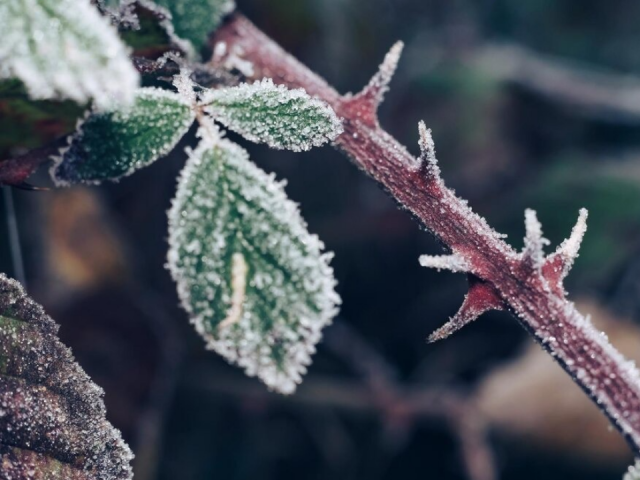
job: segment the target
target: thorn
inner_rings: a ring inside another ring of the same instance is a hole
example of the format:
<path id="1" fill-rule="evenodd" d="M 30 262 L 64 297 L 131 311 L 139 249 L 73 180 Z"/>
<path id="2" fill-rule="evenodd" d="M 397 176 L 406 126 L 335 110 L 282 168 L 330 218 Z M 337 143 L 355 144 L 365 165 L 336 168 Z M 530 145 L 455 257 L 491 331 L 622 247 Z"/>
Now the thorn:
<path id="1" fill-rule="evenodd" d="M 419 258 L 419 262 L 422 267 L 434 268 L 438 270 L 449 270 L 453 272 L 470 272 L 470 267 L 465 259 L 461 256 L 457 254 L 450 255 L 438 255 L 440 256 L 422 255 Z"/>
<path id="2" fill-rule="evenodd" d="M 446 338 L 466 325 L 477 319 L 482 314 L 491 310 L 503 310 L 504 306 L 503 302 L 496 290 L 489 284 L 481 280 L 474 276 L 469 276 L 469 290 L 458 312 L 444 325 L 430 335 L 427 340 L 430 343 Z"/>
<path id="3" fill-rule="evenodd" d="M 572 230 L 570 236 L 561 243 L 556 250 L 547 260 L 544 266 L 544 274 L 548 281 L 553 285 L 559 286 L 561 281 L 567 276 L 579 254 L 580 247 L 587 228 L 588 211 L 584 208 L 580 209 L 578 219 Z"/>
<path id="4" fill-rule="evenodd" d="M 397 41 L 391 48 L 380 65 L 378 70 L 363 90 L 352 96 L 345 96 L 345 102 L 349 108 L 355 111 L 358 118 L 366 124 L 372 126 L 377 126 L 378 122 L 377 115 L 377 109 L 382 102 L 385 94 L 389 89 L 389 84 L 396 70 L 404 46 L 403 42 Z"/>
<path id="5" fill-rule="evenodd" d="M 543 247 L 551 242 L 542 236 L 542 228 L 535 211 L 528 208 L 525 212 L 525 225 L 526 233 L 524 239 L 524 247 L 522 253 L 523 261 L 530 262 L 532 266 L 535 270 L 540 270 L 545 262 Z"/>
<path id="6" fill-rule="evenodd" d="M 419 144 L 421 152 L 420 160 L 423 169 L 431 176 L 436 178 L 440 178 L 440 168 L 439 168 L 435 152 L 435 146 L 431 132 L 431 130 L 426 127 L 424 121 L 419 121 Z"/>

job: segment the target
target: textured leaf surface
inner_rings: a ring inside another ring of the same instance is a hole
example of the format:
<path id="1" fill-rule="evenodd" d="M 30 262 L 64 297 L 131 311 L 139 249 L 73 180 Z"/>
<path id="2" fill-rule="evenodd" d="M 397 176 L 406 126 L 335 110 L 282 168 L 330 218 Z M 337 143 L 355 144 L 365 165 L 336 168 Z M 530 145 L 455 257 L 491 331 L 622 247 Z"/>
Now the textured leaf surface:
<path id="1" fill-rule="evenodd" d="M 208 347 L 214 349 L 230 361 L 243 367 L 248 375 L 258 375 L 271 389 L 290 394 L 301 380 L 324 327 L 336 313 L 340 299 L 334 290 L 335 282 L 329 262 L 330 254 L 321 253 L 323 246 L 316 236 L 309 234 L 296 205 L 287 198 L 282 186 L 252 163 L 243 149 L 227 140 L 203 140 L 196 151 L 192 152 L 180 179 L 177 194 L 169 214 L 170 234 L 169 267 L 178 285 L 179 294 L 197 329 L 207 342 Z"/>
<path id="2" fill-rule="evenodd" d="M 123 480 L 132 478 L 130 463 L 132 455 L 118 431 L 106 421 L 102 390 L 96 386 L 74 360 L 70 351 L 57 340 L 58 327 L 40 306 L 27 297 L 19 284 L 0 273 L 0 478 L 15 480 Z"/>
<path id="3" fill-rule="evenodd" d="M 126 103 L 132 99 L 134 91 L 138 84 L 138 75 L 128 58 L 127 50 L 118 38 L 115 31 L 88 0 L 8 0 L 0 2 L 0 30 L 3 36 L 0 45 L 0 77 L 17 77 L 25 83 L 31 96 L 39 99 L 64 98 L 84 103 L 93 98 L 98 106 L 105 107 L 115 99 Z"/>
<path id="4" fill-rule="evenodd" d="M 175 35 L 180 38 L 189 42 L 191 47 L 197 52 L 201 50 L 207 43 L 208 35 L 216 29 L 221 22 L 224 16 L 231 12 L 235 7 L 235 2 L 232 0 L 154 0 L 155 4 L 167 10 L 171 15 L 171 21 Z"/>
<path id="5" fill-rule="evenodd" d="M 250 140 L 265 143 L 274 148 L 298 151 L 307 150 L 333 140 L 342 132 L 342 125 L 335 113 L 327 104 L 317 99 L 312 98 L 302 89 L 290 90 L 281 85 L 275 86 L 270 78 L 255 83 L 208 91 L 203 95 L 202 104 L 207 105 L 205 110 L 216 120 Z"/>
<path id="6" fill-rule="evenodd" d="M 133 105 L 125 109 L 120 109 L 90 113 L 80 125 L 70 140 L 69 146 L 62 151 L 51 171 L 52 178 L 57 185 L 67 185 L 80 182 L 95 183 L 108 179 L 114 180 L 130 174 L 169 153 L 188 130 L 193 121 L 194 114 L 190 105 L 178 95 L 168 91 L 151 88 L 145 88 L 137 90 Z"/>

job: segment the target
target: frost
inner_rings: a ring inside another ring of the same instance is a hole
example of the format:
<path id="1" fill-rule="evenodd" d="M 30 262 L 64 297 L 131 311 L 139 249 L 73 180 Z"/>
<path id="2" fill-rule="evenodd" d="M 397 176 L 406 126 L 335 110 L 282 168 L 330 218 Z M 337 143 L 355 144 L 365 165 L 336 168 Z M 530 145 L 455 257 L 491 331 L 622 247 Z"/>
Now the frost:
<path id="1" fill-rule="evenodd" d="M 636 460 L 635 464 L 629 467 L 623 478 L 623 480 L 640 480 L 640 460 Z"/>
<path id="2" fill-rule="evenodd" d="M 542 228 L 535 211 L 528 208 L 525 212 L 525 226 L 526 234 L 524 240 L 524 248 L 522 254 L 523 259 L 530 261 L 534 269 L 539 270 L 542 266 L 545 260 L 543 247 L 551 242 L 542 236 Z"/>
<path id="3" fill-rule="evenodd" d="M 143 0 L 142 4 L 149 8 L 160 8 L 169 19 L 163 25 L 172 38 L 191 55 L 195 55 L 206 45 L 209 34 L 217 28 L 225 16 L 232 12 L 235 8 L 235 2 L 231 0 L 153 0 Z"/>
<path id="4" fill-rule="evenodd" d="M 315 235 L 310 235 L 296 205 L 287 198 L 282 185 L 253 164 L 244 150 L 210 129 L 200 133 L 202 141 L 195 151 L 190 152 L 187 164 L 181 175 L 176 196 L 169 214 L 169 243 L 168 266 L 177 284 L 182 303 L 209 347 L 244 369 L 249 376 L 257 376 L 271 388 L 282 393 L 292 393 L 309 365 L 322 331 L 336 313 L 340 300 L 335 290 L 335 282 L 329 262 L 331 254 L 322 253 L 323 245 Z"/>
<path id="5" fill-rule="evenodd" d="M 579 251 L 582 241 L 587 229 L 587 225 L 588 211 L 584 207 L 579 211 L 579 216 L 575 226 L 573 227 L 570 237 L 564 240 L 553 255 L 562 258 L 563 262 L 563 272 L 565 276 L 573 265 L 574 261 L 579 255 Z"/>
<path id="6" fill-rule="evenodd" d="M 201 102 L 205 107 L 205 111 L 218 121 L 230 129 L 239 133 L 249 140 L 265 143 L 273 148 L 297 151 L 304 151 L 333 140 L 343 131 L 342 124 L 331 107 L 319 100 L 311 97 L 302 89 L 290 90 L 281 85 L 275 85 L 270 78 L 250 84 L 242 84 L 238 86 L 207 91 L 203 95 Z"/>
<path id="7" fill-rule="evenodd" d="M 84 120 L 80 122 L 76 131 L 71 137 L 68 146 L 62 150 L 51 169 L 51 175 L 57 186 L 64 186 L 80 182 L 89 183 L 98 183 L 103 180 L 116 180 L 150 164 L 171 151 L 188 130 L 194 119 L 194 113 L 189 102 L 172 92 L 153 88 L 143 88 L 136 91 L 133 106 L 89 113 Z"/>
<path id="8" fill-rule="evenodd" d="M 116 101 L 129 104 L 140 79 L 129 59 L 127 50 L 118 38 L 115 31 L 88 0 L 8 0 L 0 2 L 0 30 L 3 34 L 3 39 L 0 43 L 0 77 L 16 77 L 23 81 L 32 97 L 40 99 L 62 98 L 71 99 L 79 103 L 85 103 L 92 98 L 98 107 L 104 108 Z"/>
<path id="9" fill-rule="evenodd" d="M 435 146 L 431 132 L 431 130 L 427 128 L 424 122 L 420 120 L 419 125 L 419 144 L 421 151 L 421 155 L 420 159 L 423 167 L 429 175 L 441 182 L 440 177 L 441 173 L 438 164 L 435 151 Z"/>
<path id="10" fill-rule="evenodd" d="M 438 270 L 448 270 L 454 272 L 469 272 L 470 267 L 465 259 L 459 255 L 456 254 L 452 255 L 443 255 L 439 256 L 423 255 L 419 256 L 419 262 L 422 267 L 434 268 Z"/>
<path id="11" fill-rule="evenodd" d="M 57 338 L 57 326 L 34 301 L 28 298 L 18 283 L 0 273 L 0 412 L 0 445 L 0 477 L 11 479 L 43 478 L 114 480 L 129 480 L 133 477 L 130 465 L 133 456 L 118 431 L 106 421 L 102 390 L 94 384 L 74 360 L 70 352 Z"/>
<path id="12" fill-rule="evenodd" d="M 361 92 L 353 96 L 349 94 L 345 96 L 347 102 L 354 104 L 358 104 L 366 110 L 359 115 L 370 123 L 376 123 L 372 121 L 376 118 L 376 111 L 378 107 L 382 102 L 386 93 L 389 89 L 389 85 L 396 70 L 404 47 L 404 43 L 398 40 L 392 47 L 385 57 L 377 72 Z"/>

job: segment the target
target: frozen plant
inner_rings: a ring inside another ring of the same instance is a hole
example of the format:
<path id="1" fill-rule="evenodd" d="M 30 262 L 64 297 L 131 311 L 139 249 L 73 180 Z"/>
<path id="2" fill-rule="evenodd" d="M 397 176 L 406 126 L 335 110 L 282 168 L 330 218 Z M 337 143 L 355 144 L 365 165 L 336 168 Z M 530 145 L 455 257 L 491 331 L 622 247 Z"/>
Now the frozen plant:
<path id="1" fill-rule="evenodd" d="M 0 45 L 0 76 L 19 79 L 33 98 L 65 98 L 93 104 L 52 156 L 51 148 L 0 163 L 0 184 L 20 186 L 35 168 L 53 156 L 52 179 L 57 186 L 118 180 L 170 153 L 194 124 L 199 144 L 186 152 L 187 159 L 169 215 L 168 267 L 177 285 L 180 301 L 207 345 L 279 393 L 292 393 L 307 369 L 323 328 L 330 323 L 340 303 L 329 259 L 321 241 L 310 233 L 295 204 L 286 197 L 283 184 L 251 162 L 246 151 L 225 137 L 222 127 L 273 148 L 302 151 L 331 142 L 378 182 L 440 240 L 448 252 L 441 256 L 420 256 L 420 265 L 466 274 L 470 288 L 457 314 L 428 338 L 432 342 L 446 337 L 489 310 L 509 310 L 606 414 L 640 456 L 640 374 L 568 300 L 562 283 L 575 260 L 586 228 L 587 210 L 581 210 L 574 230 L 552 255 L 544 255 L 547 241 L 534 211 L 526 210 L 524 250 L 517 252 L 445 184 L 439 169 L 432 135 L 423 122 L 418 125 L 419 157 L 415 157 L 380 127 L 377 111 L 399 62 L 403 43 L 394 44 L 370 82 L 360 93 L 341 95 L 289 55 L 241 15 L 232 13 L 234 6 L 230 0 L 100 0 L 91 5 L 88 0 L 17 0 L 0 4 L 0 25 L 7 36 Z M 54 377 L 32 378 L 24 361 L 55 339 L 51 321 L 42 322 L 49 330 L 34 333 L 34 343 L 17 340 L 15 321 L 28 321 L 20 311 L 7 307 L 0 312 L 13 330 L 3 330 L 0 346 L 16 357 L 16 375 L 29 383 L 51 381 Z M 10 421 L 29 434 L 10 439 L 28 450 L 30 436 L 59 427 L 69 412 L 57 408 L 50 423 L 26 416 L 17 395 L 23 386 L 5 382 L 0 389 L 1 421 Z M 90 454 L 90 477 L 107 480 L 131 477 L 121 461 L 129 459 L 116 434 L 103 425 L 99 393 L 85 378 L 80 385 L 92 394 L 89 409 L 79 411 L 75 427 L 97 413 L 105 441 L 119 452 L 114 473 L 94 473 L 97 464 L 108 464 L 99 445 Z M 167 35 L 167 53 L 159 58 L 128 58 L 130 53 L 116 34 L 116 28 L 133 36 L 142 23 L 135 15 L 144 10 Z M 28 315 L 44 318 L 38 307 L 28 302 L 16 284 L 0 276 L 0 305 L 30 304 Z M 73 456 L 77 443 L 51 446 L 64 462 Z M 134 65 L 159 86 L 139 88 Z M 29 408 L 39 405 L 40 395 L 28 396 Z M 64 430 L 63 440 L 72 438 L 74 430 Z M 28 25 L 37 25 L 42 32 L 35 35 Z M 212 58 L 202 60 L 209 46 Z M 26 478 L 19 468 L 13 476 Z"/>

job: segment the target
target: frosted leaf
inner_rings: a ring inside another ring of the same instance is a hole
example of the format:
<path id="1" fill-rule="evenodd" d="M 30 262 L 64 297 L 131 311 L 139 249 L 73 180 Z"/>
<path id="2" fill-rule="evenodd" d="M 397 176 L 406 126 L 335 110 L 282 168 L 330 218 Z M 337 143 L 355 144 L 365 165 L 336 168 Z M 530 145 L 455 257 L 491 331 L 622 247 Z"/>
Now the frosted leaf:
<path id="1" fill-rule="evenodd" d="M 623 478 L 623 480 L 640 480 L 640 460 L 636 460 L 635 464 L 629 467 Z"/>
<path id="2" fill-rule="evenodd" d="M 93 480 L 132 480 L 131 462 L 133 456 L 118 431 L 106 419 L 103 392 L 86 374 L 74 360 L 69 350 L 57 338 L 58 327 L 39 305 L 28 298 L 18 283 L 0 273 L 0 478 L 17 480 L 38 479 Z"/>
<path id="3" fill-rule="evenodd" d="M 273 148 L 297 151 L 304 151 L 333 140 L 343 131 L 342 124 L 331 107 L 319 100 L 311 97 L 302 89 L 291 90 L 281 85 L 275 85 L 271 79 L 264 79 L 251 84 L 242 84 L 238 86 L 207 91 L 203 95 L 201 102 L 205 106 L 205 111 L 222 124 L 252 141 L 265 143 Z"/>
<path id="4" fill-rule="evenodd" d="M 168 91 L 152 88 L 143 88 L 136 91 L 134 102 L 130 107 L 91 112 L 80 123 L 76 131 L 70 138 L 68 147 L 64 148 L 51 169 L 51 175 L 57 186 L 65 186 L 80 182 L 89 183 L 98 183 L 103 180 L 116 180 L 150 164 L 171 151 L 188 130 L 194 119 L 194 114 L 190 104 L 179 95 Z"/>
<path id="5" fill-rule="evenodd" d="M 131 102 L 140 77 L 128 58 L 127 48 L 120 41 L 115 30 L 88 0 L 2 0 L 0 4 L 0 30 L 3 36 L 0 46 L 0 77 L 16 77 L 23 81 L 32 97 L 40 99 L 63 98 L 85 103 L 91 99 L 100 107 L 106 107 L 115 100 L 125 103 Z"/>
<path id="6" fill-rule="evenodd" d="M 331 255 L 322 251 L 323 245 L 316 236 L 309 233 L 296 205 L 287 198 L 282 185 L 251 162 L 245 150 L 225 139 L 216 138 L 211 131 L 206 131 L 197 150 L 189 153 L 189 158 L 180 178 L 176 197 L 169 213 L 169 243 L 168 266 L 176 282 L 183 306 L 188 311 L 197 330 L 207 342 L 207 346 L 243 368 L 249 376 L 257 376 L 272 389 L 282 393 L 292 393 L 310 363 L 323 327 L 328 324 L 336 313 L 340 299 L 334 289 L 336 283 L 329 262 Z"/>
<path id="7" fill-rule="evenodd" d="M 225 16 L 232 12 L 235 8 L 235 2 L 231 0 L 153 0 L 144 0 L 143 4 L 153 9 L 153 3 L 167 14 L 171 21 L 164 25 L 170 35 L 181 46 L 191 54 L 197 53 L 206 45 L 209 34 L 219 26 Z"/>

